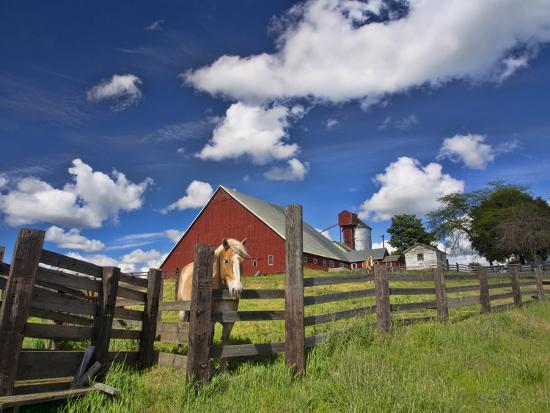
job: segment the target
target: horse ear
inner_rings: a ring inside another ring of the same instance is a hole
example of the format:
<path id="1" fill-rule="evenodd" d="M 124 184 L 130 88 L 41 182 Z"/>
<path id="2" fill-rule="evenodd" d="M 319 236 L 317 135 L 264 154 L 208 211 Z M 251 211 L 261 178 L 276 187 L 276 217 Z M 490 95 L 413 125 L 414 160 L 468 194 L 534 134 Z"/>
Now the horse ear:
<path id="1" fill-rule="evenodd" d="M 245 246 L 246 246 L 247 240 L 247 238 L 244 238 L 241 242 L 242 245 Z"/>
<path id="2" fill-rule="evenodd" d="M 226 248 L 226 250 L 229 249 L 229 244 L 226 238 L 224 238 L 222 242 L 222 244 L 225 250 Z"/>

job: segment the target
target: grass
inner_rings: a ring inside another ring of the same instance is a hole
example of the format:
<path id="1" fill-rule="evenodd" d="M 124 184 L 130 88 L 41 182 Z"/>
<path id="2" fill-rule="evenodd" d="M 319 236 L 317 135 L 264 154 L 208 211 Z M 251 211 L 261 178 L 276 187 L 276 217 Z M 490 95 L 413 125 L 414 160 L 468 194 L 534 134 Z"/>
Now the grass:
<path id="1" fill-rule="evenodd" d="M 234 366 L 229 373 L 216 373 L 211 383 L 198 389 L 185 380 L 180 372 L 156 367 L 141 374 L 116 364 L 109 372 L 105 382 L 122 390 L 121 397 L 112 399 L 96 391 L 79 400 L 26 409 L 30 411 L 79 413 L 84 412 L 365 412 L 424 412 L 517 411 L 550 412 L 550 303 L 544 302 L 505 312 L 473 317 L 459 322 L 444 325 L 433 322 L 397 328 L 390 335 L 382 336 L 376 333 L 366 320 L 357 319 L 349 331 L 332 335 L 328 341 L 316 347 L 308 354 L 306 375 L 300 379 L 293 379 L 280 356 L 267 362 L 244 362 Z"/>

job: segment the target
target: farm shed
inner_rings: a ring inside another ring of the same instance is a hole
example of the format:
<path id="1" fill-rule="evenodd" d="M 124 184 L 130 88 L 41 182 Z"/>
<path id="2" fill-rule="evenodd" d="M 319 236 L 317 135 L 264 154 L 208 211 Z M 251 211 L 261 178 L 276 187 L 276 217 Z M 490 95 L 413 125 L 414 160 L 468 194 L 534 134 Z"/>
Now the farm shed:
<path id="1" fill-rule="evenodd" d="M 447 267 L 447 262 L 446 253 L 433 246 L 418 243 L 404 251 L 405 259 L 405 263 L 408 270 L 418 270 L 439 267 Z"/>
<path id="2" fill-rule="evenodd" d="M 199 213 L 161 265 L 163 271 L 166 277 L 173 277 L 177 271 L 192 261 L 194 248 L 197 243 L 205 243 L 217 247 L 224 238 L 248 239 L 247 247 L 250 257 L 243 265 L 243 275 L 277 273 L 285 271 L 285 221 L 284 208 L 266 201 L 249 196 L 220 185 L 211 198 Z M 344 250 L 335 245 L 313 227 L 303 222 L 304 266 L 308 268 L 328 271 L 331 267 L 360 268 L 363 262 L 371 253 L 370 248 L 362 251 Z"/>
<path id="3" fill-rule="evenodd" d="M 385 257 L 384 256 L 383 262 L 390 271 L 395 270 L 393 269 L 405 268 L 405 260 L 403 256 L 404 255 L 397 254 L 395 255 L 389 255 Z"/>

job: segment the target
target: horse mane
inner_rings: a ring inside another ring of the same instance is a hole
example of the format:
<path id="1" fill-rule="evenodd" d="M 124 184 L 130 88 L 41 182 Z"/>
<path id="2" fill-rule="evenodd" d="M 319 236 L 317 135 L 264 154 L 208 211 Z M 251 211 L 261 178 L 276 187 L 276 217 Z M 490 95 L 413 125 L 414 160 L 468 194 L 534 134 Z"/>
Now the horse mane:
<path id="1" fill-rule="evenodd" d="M 231 238 L 227 238 L 226 240 L 230 248 L 234 251 L 240 256 L 244 258 L 249 258 L 249 255 L 247 251 L 245 246 L 239 241 Z M 224 250 L 223 244 L 215 249 L 214 253 L 213 272 L 212 276 L 221 283 L 222 281 L 220 277 L 219 278 L 219 273 L 220 257 Z"/>
<path id="2" fill-rule="evenodd" d="M 249 255 L 247 251 L 245 246 L 239 241 L 235 239 L 229 238 L 226 239 L 226 240 L 230 248 L 236 253 L 240 256 L 244 258 L 249 258 Z M 220 254 L 224 251 L 224 247 L 222 243 L 214 252 L 214 256 L 215 258 L 219 258 Z"/>

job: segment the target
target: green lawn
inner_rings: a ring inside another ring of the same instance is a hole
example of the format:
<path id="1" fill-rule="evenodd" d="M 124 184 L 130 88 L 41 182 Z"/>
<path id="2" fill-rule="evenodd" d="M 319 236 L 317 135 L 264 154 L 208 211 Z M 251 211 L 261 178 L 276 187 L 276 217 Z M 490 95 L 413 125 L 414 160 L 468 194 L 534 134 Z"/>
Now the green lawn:
<path id="1" fill-rule="evenodd" d="M 210 385 L 197 389 L 188 384 L 180 372 L 158 368 L 141 373 L 114 366 L 105 381 L 123 391 L 121 396 L 113 399 L 98 393 L 89 394 L 85 398 L 51 406 L 49 411 L 84 412 L 358 412 L 452 412 L 469 411 L 550 412 L 550 303 L 544 302 L 509 311 L 474 317 L 445 325 L 433 322 L 397 328 L 388 336 L 379 336 L 365 320 L 355 320 L 350 331 L 333 335 L 327 342 L 314 348 L 308 355 L 306 376 L 301 379 L 292 379 L 280 356 L 268 361 L 240 363 L 227 373 L 216 373 Z M 43 406 L 33 411 L 47 411 Z"/>

